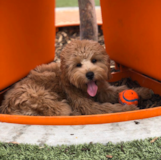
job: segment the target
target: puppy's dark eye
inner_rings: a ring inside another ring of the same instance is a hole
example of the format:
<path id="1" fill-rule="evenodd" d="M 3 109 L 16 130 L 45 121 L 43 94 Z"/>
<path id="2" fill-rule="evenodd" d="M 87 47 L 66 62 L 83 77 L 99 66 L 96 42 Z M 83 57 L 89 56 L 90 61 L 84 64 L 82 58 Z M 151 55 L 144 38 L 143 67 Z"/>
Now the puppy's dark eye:
<path id="1" fill-rule="evenodd" d="M 79 63 L 75 66 L 77 67 L 81 67 L 82 65 L 83 64 Z"/>
<path id="2" fill-rule="evenodd" d="M 96 63 L 98 61 L 96 59 L 92 59 L 91 61 L 92 63 Z"/>

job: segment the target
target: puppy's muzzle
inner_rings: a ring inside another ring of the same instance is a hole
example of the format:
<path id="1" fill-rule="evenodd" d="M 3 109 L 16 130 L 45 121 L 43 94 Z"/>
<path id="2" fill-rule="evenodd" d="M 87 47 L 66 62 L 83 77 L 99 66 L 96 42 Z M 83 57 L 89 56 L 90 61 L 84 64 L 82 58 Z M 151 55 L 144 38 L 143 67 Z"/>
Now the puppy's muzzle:
<path id="1" fill-rule="evenodd" d="M 94 77 L 94 73 L 92 72 L 88 72 L 87 71 L 86 76 L 89 80 L 92 80 Z"/>

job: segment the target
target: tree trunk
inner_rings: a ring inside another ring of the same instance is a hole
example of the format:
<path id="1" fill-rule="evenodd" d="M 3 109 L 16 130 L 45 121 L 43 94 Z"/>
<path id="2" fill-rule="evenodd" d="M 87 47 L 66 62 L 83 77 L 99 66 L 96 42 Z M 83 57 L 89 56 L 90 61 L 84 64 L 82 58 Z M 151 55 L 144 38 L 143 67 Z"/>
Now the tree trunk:
<path id="1" fill-rule="evenodd" d="M 96 20 L 95 4 L 94 0 L 78 0 L 79 7 L 80 23 L 80 37 L 81 41 L 83 39 L 88 39 L 96 41 L 98 41 L 98 28 Z"/>

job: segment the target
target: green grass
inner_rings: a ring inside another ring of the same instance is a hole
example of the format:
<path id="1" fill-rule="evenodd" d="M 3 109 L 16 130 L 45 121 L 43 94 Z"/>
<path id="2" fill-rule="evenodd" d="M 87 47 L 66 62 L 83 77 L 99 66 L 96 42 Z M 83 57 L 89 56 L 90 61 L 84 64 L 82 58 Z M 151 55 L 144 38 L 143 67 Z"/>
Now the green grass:
<path id="1" fill-rule="evenodd" d="M 40 147 L 35 145 L 21 144 L 4 143 L 0 143 L 0 160 L 105 160 L 109 159 L 114 160 L 157 160 L 161 159 L 161 138 L 158 138 L 155 142 L 151 143 L 151 139 L 142 140 L 123 143 L 119 143 L 115 145 L 111 143 L 105 144 L 107 145 L 97 144 L 92 144 L 77 145 L 65 146 L 65 145 L 54 147 L 49 146 L 45 145 L 46 146 Z M 107 154 L 108 155 L 112 156 L 112 158 L 107 158 Z"/>
<path id="2" fill-rule="evenodd" d="M 56 0 L 56 7 L 74 7 L 78 6 L 78 0 Z M 101 5 L 100 4 L 99 0 L 95 0 L 95 5 L 97 6 Z"/>

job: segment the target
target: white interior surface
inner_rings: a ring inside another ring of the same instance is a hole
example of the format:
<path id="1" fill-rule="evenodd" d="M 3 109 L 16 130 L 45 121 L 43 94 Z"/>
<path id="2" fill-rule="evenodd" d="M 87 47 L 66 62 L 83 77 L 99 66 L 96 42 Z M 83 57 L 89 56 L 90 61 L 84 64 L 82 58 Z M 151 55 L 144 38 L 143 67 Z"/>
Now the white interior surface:
<path id="1" fill-rule="evenodd" d="M 135 120 L 140 123 L 137 124 L 133 121 L 121 122 L 117 123 L 113 123 L 94 125 L 86 125 L 64 126 L 55 126 L 33 125 L 24 125 L 5 123 L 0 123 L 1 132 L 0 133 L 0 141 L 3 142 L 8 142 L 33 144 L 42 145 L 46 144 L 54 146 L 59 145 L 65 144 L 67 145 L 78 144 L 91 143 L 89 142 L 107 144 L 109 141 L 115 143 L 123 141 L 129 141 L 139 139 L 144 139 L 150 137 L 156 137 L 161 136 L 161 116 L 158 117 L 151 118 L 140 120 Z"/>

